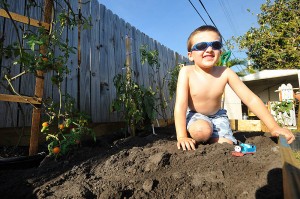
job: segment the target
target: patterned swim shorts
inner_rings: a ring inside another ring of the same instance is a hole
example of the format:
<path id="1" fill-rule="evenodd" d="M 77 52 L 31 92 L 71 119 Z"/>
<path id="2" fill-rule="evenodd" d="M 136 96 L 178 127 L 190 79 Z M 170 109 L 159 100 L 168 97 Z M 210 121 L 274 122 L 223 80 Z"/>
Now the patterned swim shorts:
<path id="1" fill-rule="evenodd" d="M 213 132 L 211 138 L 225 138 L 230 140 L 236 144 L 237 144 L 237 140 L 234 138 L 232 130 L 231 131 L 229 120 L 227 115 L 227 111 L 224 109 L 220 109 L 216 114 L 207 116 L 200 113 L 190 110 L 187 111 L 186 120 L 187 126 L 187 130 L 188 130 L 192 123 L 200 119 L 209 122 L 213 127 Z"/>

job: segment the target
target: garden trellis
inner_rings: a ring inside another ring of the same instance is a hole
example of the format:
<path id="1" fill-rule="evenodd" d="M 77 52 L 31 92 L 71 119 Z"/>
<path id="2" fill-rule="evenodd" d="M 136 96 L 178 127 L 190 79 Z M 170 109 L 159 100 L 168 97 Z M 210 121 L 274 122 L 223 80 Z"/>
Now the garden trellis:
<path id="1" fill-rule="evenodd" d="M 40 128 L 39 129 L 41 115 L 40 110 L 41 100 L 43 96 L 44 82 L 43 71 L 37 71 L 37 74 L 35 84 L 34 97 L 31 97 L 19 95 L 14 95 L 0 94 L 0 100 L 5 101 L 24 103 L 29 103 L 34 105 L 32 113 L 32 118 L 31 133 L 30 140 L 29 155 L 33 155 L 37 153 L 38 149 L 38 140 Z M 43 26 L 47 30 L 49 30 L 50 26 L 52 11 L 53 0 L 45 0 L 44 18 L 44 22 L 40 22 L 34 19 L 29 18 L 15 13 L 9 12 L 8 10 L 0 9 L 0 15 L 9 19 L 27 24 L 38 27 Z M 39 53 L 44 54 L 47 46 L 42 46 Z"/>

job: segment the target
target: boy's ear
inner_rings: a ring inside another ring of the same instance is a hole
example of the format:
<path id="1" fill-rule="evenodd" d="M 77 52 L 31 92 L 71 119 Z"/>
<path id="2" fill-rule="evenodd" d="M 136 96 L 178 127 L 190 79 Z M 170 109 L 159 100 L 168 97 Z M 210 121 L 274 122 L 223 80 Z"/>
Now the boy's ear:
<path id="1" fill-rule="evenodd" d="M 192 52 L 188 52 L 188 57 L 190 61 L 194 61 L 192 56 Z"/>

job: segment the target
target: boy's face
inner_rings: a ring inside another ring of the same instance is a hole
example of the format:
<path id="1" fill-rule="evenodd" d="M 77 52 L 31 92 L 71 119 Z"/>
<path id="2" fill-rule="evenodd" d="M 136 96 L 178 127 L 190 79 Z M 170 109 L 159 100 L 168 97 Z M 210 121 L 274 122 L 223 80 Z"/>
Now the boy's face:
<path id="1" fill-rule="evenodd" d="M 217 63 L 219 59 L 221 54 L 221 50 L 214 50 L 210 45 L 209 47 L 202 51 L 194 51 L 188 52 L 188 56 L 190 61 L 194 61 L 195 65 L 200 67 L 204 69 L 208 69 L 212 67 Z M 205 32 L 200 32 L 195 35 L 194 36 L 191 41 L 192 41 L 192 46 L 200 42 L 204 42 L 221 41 L 221 39 L 217 32 L 209 31 L 203 31 Z"/>

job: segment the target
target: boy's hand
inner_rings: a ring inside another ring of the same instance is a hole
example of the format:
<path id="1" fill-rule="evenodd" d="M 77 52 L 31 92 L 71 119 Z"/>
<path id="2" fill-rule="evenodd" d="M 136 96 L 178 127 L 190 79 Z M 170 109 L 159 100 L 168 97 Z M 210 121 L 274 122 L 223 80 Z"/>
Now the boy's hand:
<path id="1" fill-rule="evenodd" d="M 188 150 L 195 150 L 195 146 L 196 142 L 194 139 L 186 137 L 182 138 L 178 138 L 177 146 L 179 150 L 181 147 L 185 152 L 186 148 Z"/>
<path id="2" fill-rule="evenodd" d="M 273 136 L 277 136 L 277 138 L 280 134 L 281 135 L 285 136 L 286 139 L 289 145 L 290 144 L 295 140 L 295 137 L 293 133 L 288 129 L 279 127 L 280 128 L 275 128 L 275 129 L 271 131 L 271 135 Z"/>

